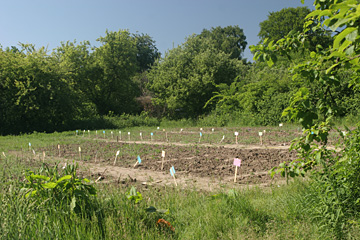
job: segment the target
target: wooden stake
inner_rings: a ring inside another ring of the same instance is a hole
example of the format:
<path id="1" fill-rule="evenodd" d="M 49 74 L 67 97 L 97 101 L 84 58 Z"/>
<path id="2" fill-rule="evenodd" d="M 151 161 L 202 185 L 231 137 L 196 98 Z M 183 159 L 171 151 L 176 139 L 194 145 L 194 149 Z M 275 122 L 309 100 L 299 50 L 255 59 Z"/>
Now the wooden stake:
<path id="1" fill-rule="evenodd" d="M 120 152 L 119 149 L 116 154 L 115 161 L 114 159 L 114 164 L 113 165 L 115 166 L 117 158 Z"/>
<path id="2" fill-rule="evenodd" d="M 61 155 L 60 148 L 60 144 L 58 144 L 58 154 L 59 158 Z"/>
<path id="3" fill-rule="evenodd" d="M 43 164 L 45 160 L 45 151 L 43 151 Z"/>
<path id="4" fill-rule="evenodd" d="M 165 151 L 162 151 L 162 161 L 161 170 L 163 170 L 164 161 L 165 157 Z"/>
<path id="5" fill-rule="evenodd" d="M 235 169 L 234 182 L 236 182 L 237 174 L 238 167 L 237 165 Z"/>

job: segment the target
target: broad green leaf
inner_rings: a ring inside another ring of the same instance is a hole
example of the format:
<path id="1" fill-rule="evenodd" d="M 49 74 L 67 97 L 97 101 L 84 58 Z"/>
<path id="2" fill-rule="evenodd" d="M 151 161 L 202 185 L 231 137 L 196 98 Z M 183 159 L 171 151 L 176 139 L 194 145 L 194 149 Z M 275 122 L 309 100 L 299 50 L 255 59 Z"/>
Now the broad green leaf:
<path id="1" fill-rule="evenodd" d="M 58 184 L 54 182 L 50 182 L 48 183 L 42 184 L 43 187 L 47 189 L 51 189 L 56 187 L 57 185 Z"/>
<path id="2" fill-rule="evenodd" d="M 71 179 L 73 177 L 70 175 L 66 175 L 60 178 L 60 179 L 55 182 L 58 183 L 59 183 L 65 180 Z"/>
<path id="3" fill-rule="evenodd" d="M 345 38 L 351 33 L 357 30 L 357 28 L 351 27 L 349 28 L 347 28 L 343 30 L 340 34 L 336 36 L 334 40 L 333 47 L 336 49 L 338 49 L 340 45 L 340 42 Z"/>

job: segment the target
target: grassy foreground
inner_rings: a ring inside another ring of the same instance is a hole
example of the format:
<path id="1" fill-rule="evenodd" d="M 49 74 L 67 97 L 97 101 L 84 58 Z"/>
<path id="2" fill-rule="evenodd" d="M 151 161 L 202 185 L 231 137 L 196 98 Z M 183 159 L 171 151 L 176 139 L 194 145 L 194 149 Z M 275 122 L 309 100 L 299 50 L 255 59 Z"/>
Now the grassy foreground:
<path id="1" fill-rule="evenodd" d="M 96 196 L 89 196 L 85 202 L 77 201 L 77 211 L 71 210 L 72 201 L 66 198 L 66 190 L 58 192 L 54 196 L 51 190 L 42 185 L 34 196 L 27 196 L 33 190 L 26 187 L 25 171 L 30 170 L 37 174 L 45 174 L 43 163 L 37 160 L 33 160 L 18 156 L 7 154 L 5 158 L 2 154 L 0 164 L 0 239 L 333 239 L 334 235 L 319 226 L 311 216 L 307 199 L 311 191 L 307 182 L 297 181 L 287 186 L 276 186 L 264 189 L 257 188 L 241 190 L 235 189 L 223 189 L 217 192 L 205 192 L 194 189 L 183 190 L 179 188 L 150 186 L 146 188 L 138 186 L 136 190 L 130 186 L 125 187 L 117 184 L 93 184 L 97 191 Z M 55 133 L 53 134 L 36 134 L 14 137 L 0 137 L 0 151 L 17 150 L 26 143 L 31 142 L 40 146 L 78 141 L 85 141 L 74 137 L 72 133 Z M 67 174 L 59 166 L 57 172 L 61 177 Z M 49 163 L 51 169 L 55 163 Z M 84 191 L 79 194 L 87 195 Z M 93 183 L 83 183 L 87 185 Z M 35 184 L 41 181 L 37 180 Z"/>

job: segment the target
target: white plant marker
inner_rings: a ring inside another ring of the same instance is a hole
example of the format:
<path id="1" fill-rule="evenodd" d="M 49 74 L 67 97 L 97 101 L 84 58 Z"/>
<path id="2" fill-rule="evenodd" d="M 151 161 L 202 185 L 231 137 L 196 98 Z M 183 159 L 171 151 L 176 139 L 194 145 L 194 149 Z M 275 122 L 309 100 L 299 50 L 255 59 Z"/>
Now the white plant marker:
<path id="1" fill-rule="evenodd" d="M 214 128 L 212 128 L 212 132 L 214 132 Z"/>
<path id="2" fill-rule="evenodd" d="M 203 131 L 203 128 L 200 128 L 200 131 Z"/>
<path id="3" fill-rule="evenodd" d="M 32 150 L 34 157 L 36 154 L 35 150 L 33 148 Z"/>
<path id="4" fill-rule="evenodd" d="M 173 165 L 170 169 L 170 173 L 174 180 L 176 187 L 177 185 L 177 184 L 175 176 L 175 170 Z"/>
<path id="5" fill-rule="evenodd" d="M 236 138 L 236 144 L 238 144 L 238 138 L 239 132 L 235 132 L 234 134 Z"/>
<path id="6" fill-rule="evenodd" d="M 129 131 L 128 134 L 128 139 L 130 142 L 131 136 L 130 138 L 131 133 Z"/>
<path id="7" fill-rule="evenodd" d="M 180 133 L 184 132 L 183 131 L 182 127 L 180 130 Z"/>
<path id="8" fill-rule="evenodd" d="M 80 162 L 82 160 L 81 155 L 81 147 L 79 145 L 79 149 L 78 147 Z"/>
<path id="9" fill-rule="evenodd" d="M 161 129 L 159 128 L 161 127 L 157 127 L 157 130 Z"/>
<path id="10" fill-rule="evenodd" d="M 43 152 L 43 164 L 45 160 L 46 155 L 44 150 Z"/>
<path id="11" fill-rule="evenodd" d="M 112 140 L 114 138 L 113 131 L 111 131 Z"/>
<path id="12" fill-rule="evenodd" d="M 222 143 L 224 141 L 225 137 L 225 135 L 223 135 L 222 140 L 221 138 L 220 143 Z"/>
<path id="13" fill-rule="evenodd" d="M 141 159 L 139 155 L 137 157 L 137 161 L 134 165 L 134 167 L 139 164 L 141 164 Z"/>
<path id="14" fill-rule="evenodd" d="M 263 144 L 262 140 L 263 132 L 259 132 L 260 142 L 261 146 Z"/>
<path id="15" fill-rule="evenodd" d="M 346 131 L 342 131 L 343 136 L 346 137 L 347 133 Z"/>
<path id="16" fill-rule="evenodd" d="M 96 129 L 96 139 L 98 136 L 98 131 Z"/>
<path id="17" fill-rule="evenodd" d="M 114 159 L 114 164 L 113 165 L 115 166 L 117 158 L 120 152 L 120 151 L 119 149 L 116 153 L 115 160 Z"/>
<path id="18" fill-rule="evenodd" d="M 88 130 L 88 135 L 90 138 L 90 130 Z"/>
<path id="19" fill-rule="evenodd" d="M 2 153 L 6 160 L 6 158 L 7 158 L 4 152 L 2 152 Z"/>
<path id="20" fill-rule="evenodd" d="M 162 161 L 161 170 L 163 170 L 163 166 L 165 159 L 165 151 L 162 151 L 161 158 L 162 156 Z"/>
<path id="21" fill-rule="evenodd" d="M 279 127 L 282 127 L 283 125 L 283 123 L 281 123 L 280 122 Z"/>
<path id="22" fill-rule="evenodd" d="M 119 133 L 120 140 L 122 140 L 122 134 L 120 130 Z"/>
<path id="23" fill-rule="evenodd" d="M 140 132 L 140 136 L 141 142 L 143 140 L 142 133 L 143 132 Z"/>
<path id="24" fill-rule="evenodd" d="M 237 174 L 237 170 L 239 166 L 240 169 L 241 163 L 241 159 L 235 158 L 234 159 L 233 165 L 236 166 L 235 171 L 234 182 L 236 182 Z"/>
<path id="25" fill-rule="evenodd" d="M 58 146 L 58 155 L 60 158 L 60 153 L 61 155 L 60 150 L 60 144 L 58 144 L 57 148 Z"/>

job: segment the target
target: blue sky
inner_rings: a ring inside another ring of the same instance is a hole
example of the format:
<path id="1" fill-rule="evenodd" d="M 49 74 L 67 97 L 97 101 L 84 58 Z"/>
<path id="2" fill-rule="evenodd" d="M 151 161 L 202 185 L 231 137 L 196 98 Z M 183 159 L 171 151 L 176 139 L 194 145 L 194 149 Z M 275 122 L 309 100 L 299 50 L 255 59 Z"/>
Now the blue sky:
<path id="1" fill-rule="evenodd" d="M 37 48 L 45 45 L 50 50 L 59 46 L 61 41 L 72 41 L 76 39 L 77 42 L 88 40 L 93 45 L 97 46 L 96 38 L 105 35 L 106 28 L 110 31 L 117 31 L 121 29 L 128 29 L 132 34 L 137 32 L 150 35 L 156 41 L 156 45 L 162 54 L 166 51 L 184 42 L 187 36 L 200 33 L 204 28 L 208 29 L 218 26 L 224 27 L 230 25 L 237 25 L 244 30 L 248 44 L 245 56 L 249 60 L 252 56 L 248 48 L 251 45 L 258 43 L 259 23 L 266 20 L 269 12 L 277 11 L 287 7 L 307 6 L 312 10 L 312 0 L 305 0 L 305 5 L 301 4 L 300 0 L 176 0 L 103 0 L 99 1 L 89 0 L 3 0 L 0 5 L 0 43 L 3 47 L 16 46 L 19 42 L 35 44 Z"/>

